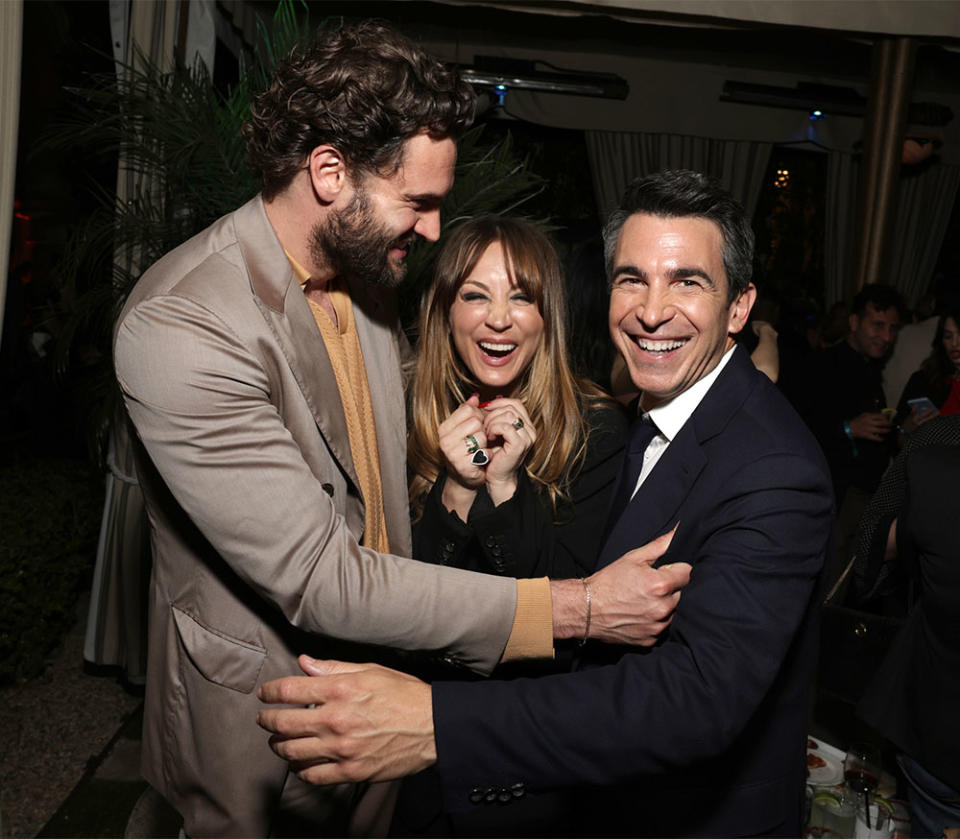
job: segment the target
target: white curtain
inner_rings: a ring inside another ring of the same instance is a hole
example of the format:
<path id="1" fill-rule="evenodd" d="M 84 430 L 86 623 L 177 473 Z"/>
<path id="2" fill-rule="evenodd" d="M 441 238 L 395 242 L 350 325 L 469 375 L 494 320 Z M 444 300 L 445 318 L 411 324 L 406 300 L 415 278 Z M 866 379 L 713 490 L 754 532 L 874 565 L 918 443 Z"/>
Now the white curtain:
<path id="1" fill-rule="evenodd" d="M 22 35 L 22 0 L 7 0 L 0 3 L 0 116 L 0 209 L 0 311 L 0 330 L 2 330 L 7 278 L 14 198 L 20 90 Z"/>
<path id="2" fill-rule="evenodd" d="M 120 666 L 129 682 L 143 682 L 146 670 L 146 626 L 150 552 L 146 514 L 136 473 L 133 452 L 124 416 L 113 422 L 110 433 L 106 494 L 84 643 L 84 659 L 101 666 Z M 174 68 L 179 4 L 178 0 L 110 0 L 110 20 L 118 75 L 126 72 L 125 65 L 137 65 L 140 54 L 164 72 Z M 186 57 L 188 64 L 198 57 L 212 70 L 215 40 L 214 0 L 191 0 L 188 10 Z M 118 204 L 158 188 L 151 174 L 130 170 L 122 157 L 118 166 L 117 197 Z M 116 252 L 115 261 L 134 275 L 144 269 L 137 251 Z"/>
<path id="3" fill-rule="evenodd" d="M 752 218 L 769 161 L 772 143 L 756 141 L 736 141 L 660 133 L 587 131 L 586 139 L 596 198 L 602 218 L 618 205 L 625 186 L 635 178 L 669 168 L 685 168 L 714 176 L 744 205 L 748 218 Z"/>
<path id="4" fill-rule="evenodd" d="M 888 265 L 884 281 L 900 291 L 908 306 L 913 307 L 930 287 L 934 267 L 940 251 L 960 184 L 960 166 L 935 162 L 916 172 L 904 167 L 900 178 L 895 220 L 892 230 Z M 831 151 L 828 156 L 825 232 L 825 294 L 827 307 L 837 302 L 853 297 L 851 254 L 856 225 L 856 200 L 859 172 L 859 158 L 851 153 Z"/>
<path id="5" fill-rule="evenodd" d="M 848 299 L 852 294 L 851 281 L 852 275 L 851 252 L 856 230 L 856 203 L 859 167 L 858 158 L 847 152 L 829 151 L 827 159 L 824 244 L 825 310 L 834 304 Z"/>
<path id="6" fill-rule="evenodd" d="M 933 272 L 943 241 L 960 182 L 960 166 L 948 165 L 936 162 L 914 175 L 905 169 L 900 181 L 897 210 L 894 225 L 894 236 L 889 253 L 889 282 L 901 292 L 908 306 L 914 307 L 921 296 L 929 290 Z"/>

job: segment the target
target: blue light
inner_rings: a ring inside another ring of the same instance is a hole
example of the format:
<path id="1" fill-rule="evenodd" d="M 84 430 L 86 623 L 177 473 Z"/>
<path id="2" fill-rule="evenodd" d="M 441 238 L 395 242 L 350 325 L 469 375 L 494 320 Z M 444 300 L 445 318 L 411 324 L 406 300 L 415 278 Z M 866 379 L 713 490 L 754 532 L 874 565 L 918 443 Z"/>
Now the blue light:
<path id="1" fill-rule="evenodd" d="M 501 91 L 505 91 L 507 90 L 507 86 L 505 84 L 501 83 L 496 86 L 497 90 Z"/>
<path id="2" fill-rule="evenodd" d="M 812 121 L 817 121 L 825 119 L 825 114 L 822 110 L 814 108 L 810 110 L 809 115 L 809 119 Z"/>

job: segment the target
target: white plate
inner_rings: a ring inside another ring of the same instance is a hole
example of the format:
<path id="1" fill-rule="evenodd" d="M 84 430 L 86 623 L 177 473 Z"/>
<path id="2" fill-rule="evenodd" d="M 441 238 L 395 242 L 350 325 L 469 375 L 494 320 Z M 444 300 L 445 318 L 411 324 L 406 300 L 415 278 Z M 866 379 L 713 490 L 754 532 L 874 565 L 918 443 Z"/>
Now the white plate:
<path id="1" fill-rule="evenodd" d="M 836 748 L 813 737 L 809 737 L 807 755 L 815 755 L 825 761 L 825 765 L 812 768 L 808 767 L 807 783 L 813 786 L 833 786 L 843 783 L 843 755 Z M 809 746 L 813 743 L 817 744 L 815 748 Z"/>

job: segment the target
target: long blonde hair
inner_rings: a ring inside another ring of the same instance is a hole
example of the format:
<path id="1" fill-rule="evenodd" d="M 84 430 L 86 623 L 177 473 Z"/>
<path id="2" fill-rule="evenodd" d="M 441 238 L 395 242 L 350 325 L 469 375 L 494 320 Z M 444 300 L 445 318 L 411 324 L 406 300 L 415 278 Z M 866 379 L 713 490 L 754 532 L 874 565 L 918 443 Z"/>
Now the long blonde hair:
<path id="1" fill-rule="evenodd" d="M 525 469 L 535 486 L 546 492 L 556 513 L 558 502 L 567 497 L 568 484 L 582 463 L 587 434 L 583 413 L 585 405 L 605 401 L 606 396 L 594 383 L 574 376 L 570 368 L 566 339 L 566 299 L 559 259 L 549 239 L 537 225 L 524 219 L 485 215 L 461 224 L 449 237 L 437 259 L 434 281 L 421 303 L 416 364 L 410 390 L 411 425 L 408 452 L 411 475 L 410 494 L 411 508 L 416 518 L 421 514 L 424 499 L 443 468 L 437 433 L 438 426 L 479 387 L 454 348 L 448 314 L 460 288 L 490 244 L 498 241 L 503 249 L 509 279 L 536 303 L 544 322 L 543 336 L 515 394 L 524 404 L 536 428 L 537 442 L 528 453 Z"/>

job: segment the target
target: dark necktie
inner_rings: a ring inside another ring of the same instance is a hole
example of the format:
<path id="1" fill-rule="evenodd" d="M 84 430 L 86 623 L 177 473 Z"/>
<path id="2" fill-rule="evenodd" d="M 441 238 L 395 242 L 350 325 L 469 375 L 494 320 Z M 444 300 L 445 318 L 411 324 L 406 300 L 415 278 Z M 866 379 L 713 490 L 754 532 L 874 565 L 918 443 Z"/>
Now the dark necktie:
<path id="1" fill-rule="evenodd" d="M 644 461 L 644 454 L 649 443 L 657 435 L 658 430 L 654 422 L 646 416 L 633 421 L 628 437 L 626 450 L 618 484 L 613 498 L 606 530 L 610 530 L 620 517 L 633 495 Z"/>

